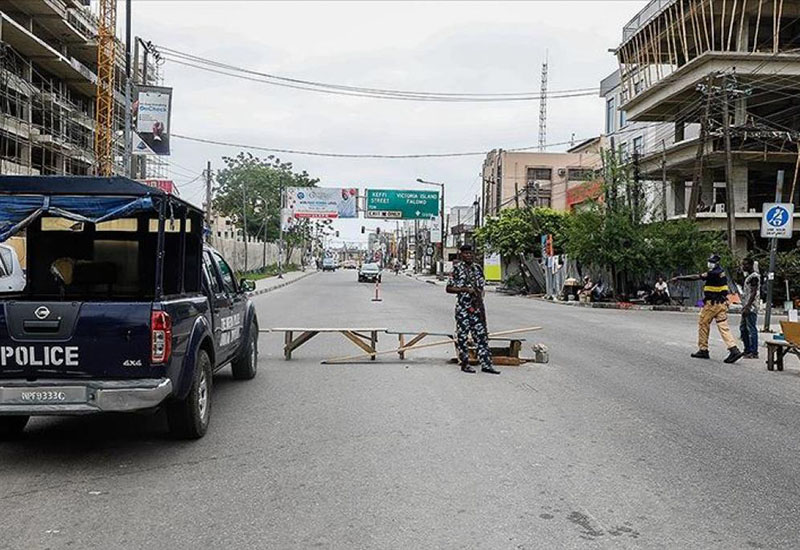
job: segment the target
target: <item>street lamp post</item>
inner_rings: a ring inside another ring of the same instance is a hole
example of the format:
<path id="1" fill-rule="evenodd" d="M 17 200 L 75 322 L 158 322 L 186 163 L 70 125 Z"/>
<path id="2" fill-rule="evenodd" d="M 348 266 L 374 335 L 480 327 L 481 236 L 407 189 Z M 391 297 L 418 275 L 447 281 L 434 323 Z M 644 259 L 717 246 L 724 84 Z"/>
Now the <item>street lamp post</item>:
<path id="1" fill-rule="evenodd" d="M 445 234 L 445 184 L 442 183 L 426 181 L 420 178 L 417 178 L 417 182 L 422 184 L 438 186 L 441 190 L 441 194 L 440 199 L 441 203 L 440 210 L 440 237 L 439 258 L 442 263 L 442 269 L 444 266 L 444 256 Z"/>

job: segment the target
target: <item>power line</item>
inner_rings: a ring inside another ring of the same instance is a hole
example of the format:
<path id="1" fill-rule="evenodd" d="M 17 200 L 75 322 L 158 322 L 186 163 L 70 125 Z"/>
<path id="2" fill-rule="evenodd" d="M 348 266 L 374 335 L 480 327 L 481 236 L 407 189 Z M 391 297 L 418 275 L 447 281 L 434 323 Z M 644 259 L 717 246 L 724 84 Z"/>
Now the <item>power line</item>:
<path id="1" fill-rule="evenodd" d="M 353 86 L 284 77 L 277 75 L 252 70 L 159 46 L 165 60 L 181 65 L 223 75 L 266 84 L 326 94 L 410 101 L 465 102 L 539 101 L 541 92 L 471 93 L 451 92 L 424 92 Z M 553 91 L 547 97 L 562 98 L 594 95 L 599 91 L 598 87 Z"/>
<path id="2" fill-rule="evenodd" d="M 282 153 L 309 156 L 336 158 L 371 159 L 408 159 L 431 158 L 445 158 L 475 156 L 485 156 L 488 150 L 463 152 L 408 154 L 359 154 L 324 152 L 279 148 L 242 144 L 174 134 L 173 133 L 171 137 L 199 143 L 262 151 L 273 153 Z M 525 147 L 504 149 L 504 151 L 521 152 L 537 148 L 537 146 L 529 146 Z M 552 147 L 570 144 L 571 140 L 558 143 L 547 144 L 547 147 Z"/>

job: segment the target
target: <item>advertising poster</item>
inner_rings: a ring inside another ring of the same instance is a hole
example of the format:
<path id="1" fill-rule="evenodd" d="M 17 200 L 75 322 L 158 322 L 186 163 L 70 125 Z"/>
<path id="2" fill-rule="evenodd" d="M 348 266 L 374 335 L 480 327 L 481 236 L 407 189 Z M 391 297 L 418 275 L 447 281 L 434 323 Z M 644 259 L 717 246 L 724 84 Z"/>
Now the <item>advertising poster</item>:
<path id="1" fill-rule="evenodd" d="M 486 254 L 484 258 L 484 276 L 487 281 L 502 281 L 501 257 L 499 253 L 493 253 L 491 254 Z"/>
<path id="2" fill-rule="evenodd" d="M 170 125 L 172 92 L 171 88 L 147 86 L 141 86 L 137 88 L 134 102 L 132 106 L 133 128 L 133 154 L 166 156 L 170 154 Z"/>
<path id="3" fill-rule="evenodd" d="M 357 204 L 358 196 L 358 188 L 328 188 L 294 187 L 287 189 L 286 202 L 288 209 L 292 211 L 294 218 L 358 218 Z"/>

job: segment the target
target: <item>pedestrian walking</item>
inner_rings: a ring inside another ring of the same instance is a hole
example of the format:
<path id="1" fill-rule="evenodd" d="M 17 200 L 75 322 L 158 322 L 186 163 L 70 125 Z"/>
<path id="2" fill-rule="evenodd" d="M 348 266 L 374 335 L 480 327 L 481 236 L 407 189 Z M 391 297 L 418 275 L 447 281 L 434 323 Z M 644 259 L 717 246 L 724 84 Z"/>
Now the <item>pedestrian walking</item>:
<path id="1" fill-rule="evenodd" d="M 460 261 L 454 267 L 452 275 L 446 288 L 447 293 L 457 295 L 455 312 L 458 358 L 463 372 L 468 373 L 476 373 L 469 363 L 468 340 L 470 333 L 477 350 L 477 355 L 481 365 L 482 372 L 494 374 L 501 374 L 493 366 L 489 347 L 485 308 L 483 300 L 485 281 L 480 267 L 474 263 L 474 253 L 471 245 L 463 245 L 460 249 Z"/>
<path id="2" fill-rule="evenodd" d="M 708 271 L 698 274 L 675 277 L 671 280 L 693 281 L 704 280 L 704 304 L 700 312 L 698 323 L 698 351 L 690 355 L 694 358 L 703 359 L 710 359 L 708 344 L 710 325 L 714 320 L 729 353 L 724 363 L 735 363 L 744 355 L 737 346 L 728 324 L 728 306 L 727 297 L 729 290 L 726 273 L 720 264 L 720 257 L 716 254 L 712 254 L 707 261 Z"/>
<path id="3" fill-rule="evenodd" d="M 758 359 L 758 339 L 757 318 L 760 305 L 760 289 L 761 281 L 756 262 L 749 258 L 745 258 L 742 262 L 742 268 L 744 279 L 740 291 L 742 302 L 742 308 L 740 324 L 740 333 L 744 349 L 744 358 L 753 359 Z"/>

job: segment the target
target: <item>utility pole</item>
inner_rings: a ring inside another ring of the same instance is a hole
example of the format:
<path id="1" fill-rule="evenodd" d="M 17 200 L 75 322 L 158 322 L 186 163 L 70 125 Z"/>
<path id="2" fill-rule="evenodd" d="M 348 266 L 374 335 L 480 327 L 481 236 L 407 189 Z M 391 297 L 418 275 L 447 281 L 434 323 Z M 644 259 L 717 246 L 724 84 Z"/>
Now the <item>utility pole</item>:
<path id="1" fill-rule="evenodd" d="M 283 264 L 284 242 L 284 193 L 283 182 L 281 181 L 279 185 L 279 206 L 280 204 L 279 213 L 279 240 L 278 263 L 278 278 L 283 279 Z"/>
<path id="2" fill-rule="evenodd" d="M 132 157 L 131 110 L 131 44 L 132 28 L 131 24 L 132 6 L 132 0 L 126 0 L 126 11 L 125 66 L 126 79 L 125 86 L 124 139 L 124 170 L 126 175 L 131 178 L 134 177 Z"/>
<path id="3" fill-rule="evenodd" d="M 662 198 L 662 203 L 661 207 L 662 213 L 662 220 L 666 222 L 667 216 L 667 182 L 666 159 L 666 151 L 665 140 L 662 139 Z"/>
<path id="4" fill-rule="evenodd" d="M 769 269 L 767 275 L 767 300 L 763 332 L 770 332 L 773 291 L 775 263 L 776 263 L 777 241 L 777 237 L 772 237 L 770 244 L 770 248 Z M 782 191 L 784 180 L 784 170 L 777 171 L 777 178 L 775 200 L 776 203 L 781 203 L 782 199 Z"/>
<path id="5" fill-rule="evenodd" d="M 702 162 L 705 151 L 705 145 L 707 137 L 710 114 L 712 91 L 712 86 L 715 76 L 711 74 L 706 77 L 706 81 L 705 85 L 698 85 L 698 89 L 705 94 L 706 98 L 704 113 L 700 121 L 700 127 L 698 147 L 695 159 L 695 169 L 693 178 L 689 204 L 687 210 L 687 215 L 688 219 L 692 220 L 696 219 L 696 213 L 699 200 L 702 182 Z"/>
<path id="6" fill-rule="evenodd" d="M 246 184 L 244 181 L 242 184 L 242 192 L 243 208 L 242 212 L 243 226 L 244 252 L 244 270 L 246 273 L 248 265 L 247 226 L 246 208 L 247 204 L 246 199 Z"/>
<path id="7" fill-rule="evenodd" d="M 207 161 L 207 168 L 205 174 L 206 178 L 205 201 L 205 208 L 206 222 L 211 229 L 213 223 L 212 216 L 212 180 L 211 161 Z"/>
<path id="8" fill-rule="evenodd" d="M 726 173 L 726 207 L 729 250 L 733 253 L 735 249 L 736 239 L 734 189 L 732 178 L 733 168 L 730 135 L 729 100 L 728 79 L 727 74 L 723 81 L 722 89 L 723 97 L 723 127 L 725 147 L 726 163 L 725 171 Z"/>

